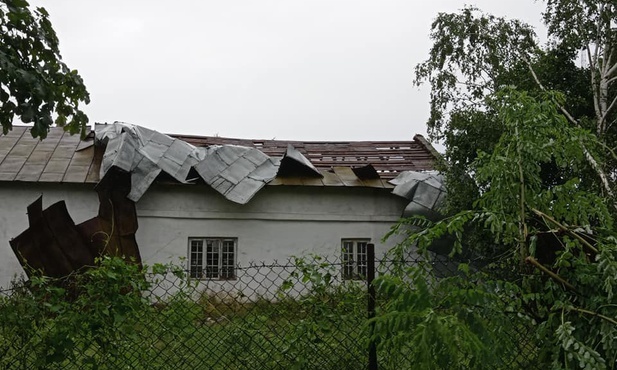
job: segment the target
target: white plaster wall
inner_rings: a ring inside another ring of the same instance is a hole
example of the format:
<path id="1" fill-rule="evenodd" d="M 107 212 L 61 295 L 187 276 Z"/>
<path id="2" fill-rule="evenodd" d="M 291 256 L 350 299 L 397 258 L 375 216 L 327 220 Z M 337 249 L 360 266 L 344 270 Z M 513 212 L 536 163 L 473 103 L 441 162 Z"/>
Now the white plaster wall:
<path id="1" fill-rule="evenodd" d="M 245 265 L 251 262 L 271 262 L 275 259 L 281 260 L 310 253 L 339 257 L 341 238 L 369 238 L 376 246 L 377 254 L 383 254 L 393 243 L 382 244 L 381 239 L 389 229 L 400 217 L 407 201 L 391 194 L 388 189 L 269 186 L 260 191 L 246 206 L 232 203 L 207 187 L 197 186 L 193 187 L 171 185 L 152 187 L 138 203 L 139 228 L 137 239 L 143 260 L 153 263 L 166 263 L 188 255 L 188 237 L 238 237 L 238 263 Z"/>
<path id="2" fill-rule="evenodd" d="M 391 194 L 387 189 L 272 186 L 264 188 L 247 205 L 241 206 L 225 200 L 221 195 L 205 187 L 180 187 L 171 185 L 152 187 L 137 205 L 140 224 L 137 239 L 143 260 L 149 263 L 177 262 L 188 255 L 188 237 L 237 237 L 237 263 L 244 268 L 251 263 L 286 264 L 290 257 L 314 253 L 340 261 L 341 238 L 369 238 L 376 246 L 376 254 L 380 256 L 396 243 L 395 237 L 384 244 L 380 240 L 400 217 L 407 201 Z M 288 272 L 281 269 L 254 269 L 238 271 L 238 279 L 229 281 L 204 281 L 201 287 L 217 294 L 223 291 L 248 297 L 273 296 L 276 292 L 276 288 L 288 276 Z"/>
<path id="3" fill-rule="evenodd" d="M 382 254 L 394 244 L 395 240 L 383 245 L 380 239 L 399 218 L 407 202 L 405 199 L 392 195 L 388 189 L 335 187 L 266 186 L 246 206 L 232 203 L 205 185 L 188 186 L 187 185 L 153 185 L 137 204 L 139 223 L 137 239 L 143 261 L 147 264 L 177 262 L 188 255 L 188 237 L 233 237 L 238 239 L 237 262 L 243 266 L 253 262 L 286 262 L 289 257 L 311 253 L 340 258 L 341 238 L 368 238 L 376 245 L 377 255 Z M 26 207 L 42 193 L 45 207 L 64 199 L 76 224 L 96 216 L 98 209 L 98 199 L 92 185 L 21 183 L 0 183 L 0 288 L 7 286 L 13 276 L 23 272 L 9 245 L 9 239 L 18 235 L 28 227 Z M 240 286 L 245 283 L 241 280 L 223 284 Z M 255 289 L 247 281 L 245 289 Z"/>
<path id="4" fill-rule="evenodd" d="M 9 240 L 19 235 L 29 227 L 26 207 L 43 194 L 43 207 L 45 208 L 61 200 L 65 200 L 69 213 L 77 224 L 96 216 L 98 209 L 98 198 L 92 184 L 28 183 L 20 182 L 0 182 L 0 289 L 8 287 L 13 277 L 23 274 L 23 270 L 9 245 Z"/>

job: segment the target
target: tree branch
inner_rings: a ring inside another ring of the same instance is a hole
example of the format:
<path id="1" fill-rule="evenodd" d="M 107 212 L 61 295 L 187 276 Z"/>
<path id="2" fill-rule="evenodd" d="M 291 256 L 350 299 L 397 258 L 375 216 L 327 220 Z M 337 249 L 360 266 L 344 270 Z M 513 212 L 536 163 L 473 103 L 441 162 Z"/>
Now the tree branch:
<path id="1" fill-rule="evenodd" d="M 547 268 L 538 262 L 535 258 L 529 256 L 524 260 L 528 263 L 532 265 L 538 269 L 542 272 L 546 274 L 551 278 L 573 292 L 577 292 L 576 288 L 564 279 Z"/>
<path id="2" fill-rule="evenodd" d="M 534 80 L 538 86 L 542 91 L 546 91 L 546 89 L 539 79 L 533 68 L 533 67 L 528 59 L 524 57 L 523 60 L 527 66 Z M 558 106 L 566 118 L 572 123 L 577 126 L 579 126 L 579 122 L 560 104 L 558 104 Z"/>
<path id="3" fill-rule="evenodd" d="M 519 246 L 520 249 L 519 252 L 521 256 L 521 263 L 528 254 L 528 249 L 526 244 L 527 236 L 527 226 L 525 222 L 525 182 L 523 169 L 521 149 L 522 141 L 519 136 L 518 123 L 515 127 L 515 131 L 517 146 L 516 148 L 517 152 L 517 162 L 519 173 L 520 190 L 519 201 L 520 208 L 519 211 L 519 231 L 520 235 Z"/>
<path id="4" fill-rule="evenodd" d="M 614 194 L 610 186 L 610 184 L 606 175 L 595 159 L 587 149 L 581 141 L 581 144 L 585 157 L 600 178 L 604 189 L 610 197 L 614 197 Z M 546 91 L 546 89 L 541 82 L 537 76 L 531 64 L 527 58 L 523 57 L 523 60 L 526 64 L 535 81 L 538 85 L 542 91 Z M 576 126 L 580 126 L 579 122 L 560 104 L 558 104 L 559 109 L 570 122 Z M 594 92 L 594 106 L 599 109 L 597 102 L 595 98 L 596 94 Z M 617 205 L 613 204 L 616 209 Z M 592 74 L 594 73 L 592 68 Z"/>
<path id="5" fill-rule="evenodd" d="M 594 109 L 596 116 L 599 121 L 602 115 L 600 109 L 598 98 L 599 94 L 599 88 L 597 79 L 596 62 L 592 57 L 591 52 L 589 45 L 587 45 L 586 49 L 589 61 L 590 67 L 591 77 L 591 81 L 593 96 Z"/>
<path id="6" fill-rule="evenodd" d="M 617 76 L 613 77 L 611 77 L 611 78 L 607 80 L 607 84 L 610 84 L 616 80 L 617 80 Z M 617 67 L 617 64 L 615 64 L 615 67 Z"/>
<path id="7" fill-rule="evenodd" d="M 579 235 L 560 223 L 550 216 L 536 209 L 531 209 L 533 213 L 550 222 L 556 226 L 561 230 L 565 232 L 576 239 L 587 248 L 591 251 L 597 254 L 599 250 L 589 243 L 589 242 Z"/>
<path id="8" fill-rule="evenodd" d="M 570 311 L 574 311 L 585 314 L 598 317 L 604 320 L 613 324 L 613 325 L 617 325 L 617 321 L 614 319 L 610 317 L 601 314 L 597 312 L 585 309 L 579 308 L 572 306 L 570 307 L 565 308 Z"/>
<path id="9" fill-rule="evenodd" d="M 607 117 L 609 112 L 612 110 L 617 103 L 617 96 L 615 96 L 610 104 L 604 113 L 603 120 L 606 120 Z"/>

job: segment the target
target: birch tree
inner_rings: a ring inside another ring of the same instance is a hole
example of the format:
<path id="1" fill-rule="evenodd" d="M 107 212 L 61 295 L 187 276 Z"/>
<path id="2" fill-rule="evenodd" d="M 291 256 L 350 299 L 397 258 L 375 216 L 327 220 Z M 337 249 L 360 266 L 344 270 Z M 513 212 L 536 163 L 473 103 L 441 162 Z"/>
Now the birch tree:
<path id="1" fill-rule="evenodd" d="M 503 129 L 495 118 L 495 113 L 486 103 L 486 97 L 507 85 L 536 94 L 552 89 L 563 92 L 564 100 L 559 109 L 572 125 L 593 129 L 605 146 L 603 152 L 584 150 L 590 172 L 596 180 L 592 187 L 597 186 L 605 196 L 614 197 L 612 174 L 617 166 L 617 157 L 610 145 L 617 131 L 614 126 L 617 107 L 617 90 L 613 87 L 617 76 L 617 56 L 614 51 L 615 43 L 615 6 L 611 1 L 573 0 L 548 0 L 544 18 L 549 30 L 550 42 L 546 47 L 540 47 L 532 27 L 519 21 L 487 15 L 475 8 L 466 8 L 455 14 L 440 13 L 432 25 L 430 37 L 434 42 L 427 60 L 416 67 L 416 84 L 429 83 L 431 88 L 431 109 L 428 125 L 431 138 L 443 141 L 446 146 L 446 159 L 449 164 L 450 184 L 456 188 L 462 175 L 475 172 L 472 166 L 478 149 L 490 152 Z M 551 172 L 551 166 L 547 164 L 543 177 L 557 179 L 560 175 Z M 588 60 L 587 64 L 577 65 L 580 50 L 584 50 Z M 466 194 L 461 199 L 469 199 L 466 189 L 456 189 L 455 193 Z"/>
<path id="2" fill-rule="evenodd" d="M 589 64 L 591 89 L 593 93 L 593 104 L 595 117 L 596 134 L 602 138 L 615 124 L 616 118 L 617 92 L 613 85 L 617 79 L 617 6 L 614 1 L 608 0 L 547 0 L 547 7 L 544 15 L 544 19 L 554 42 L 566 45 L 573 49 L 582 50 Z"/>

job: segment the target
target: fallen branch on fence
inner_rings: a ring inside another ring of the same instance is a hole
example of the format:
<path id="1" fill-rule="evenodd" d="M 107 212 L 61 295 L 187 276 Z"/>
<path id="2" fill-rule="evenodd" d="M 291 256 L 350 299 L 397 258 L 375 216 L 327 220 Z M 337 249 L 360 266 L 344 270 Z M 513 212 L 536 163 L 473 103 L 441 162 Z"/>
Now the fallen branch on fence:
<path id="1" fill-rule="evenodd" d="M 583 246 L 587 248 L 592 252 L 596 254 L 599 253 L 598 249 L 592 245 L 580 235 L 565 226 L 550 216 L 536 209 L 532 209 L 532 212 L 544 219 L 547 220 L 569 235 L 578 240 Z"/>
<path id="2" fill-rule="evenodd" d="M 613 324 L 613 325 L 617 325 L 617 321 L 614 319 L 610 317 L 601 314 L 597 312 L 581 308 L 577 308 L 577 307 L 572 306 L 570 307 L 565 308 L 570 311 L 574 311 L 585 314 L 598 317 L 604 320 Z"/>
<path id="3" fill-rule="evenodd" d="M 528 263 L 532 265 L 541 271 L 546 274 L 554 280 L 561 284 L 568 289 L 578 293 L 575 287 L 564 279 L 541 264 L 534 258 L 529 256 L 524 260 Z"/>

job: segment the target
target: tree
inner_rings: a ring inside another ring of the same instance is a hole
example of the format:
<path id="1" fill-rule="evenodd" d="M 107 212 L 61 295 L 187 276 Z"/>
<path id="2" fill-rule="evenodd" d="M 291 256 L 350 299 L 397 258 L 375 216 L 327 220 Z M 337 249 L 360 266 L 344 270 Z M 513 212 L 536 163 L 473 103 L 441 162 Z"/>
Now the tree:
<path id="1" fill-rule="evenodd" d="M 531 28 L 523 23 L 487 15 L 474 8 L 466 8 L 455 14 L 439 14 L 432 26 L 431 37 L 434 42 L 428 59 L 416 67 L 416 83 L 430 82 L 431 88 L 431 114 L 428 124 L 431 138 L 446 141 L 445 166 L 450 202 L 447 218 L 437 223 L 416 219 L 403 221 L 396 229 L 408 232 L 408 237 L 393 253 L 404 253 L 409 247 L 419 247 L 421 254 L 436 240 L 448 236 L 454 239 L 453 255 L 466 248 L 478 251 L 490 257 L 492 270 L 500 275 L 472 277 L 477 286 L 501 287 L 510 282 L 517 287 L 506 291 L 491 288 L 483 293 L 502 297 L 470 305 L 468 287 L 449 287 L 448 292 L 459 300 L 445 309 L 443 305 L 430 306 L 435 296 L 428 295 L 430 314 L 446 318 L 456 312 L 456 326 L 463 330 L 464 317 L 457 313 L 459 305 L 485 319 L 483 312 L 498 312 L 496 302 L 512 302 L 533 324 L 540 355 L 536 360 L 554 368 L 617 369 L 617 303 L 614 292 L 617 285 L 617 237 L 614 180 L 617 173 L 617 158 L 612 147 L 617 131 L 617 90 L 614 85 L 617 80 L 617 4 L 607 0 L 546 0 L 545 18 L 551 42 L 540 48 Z M 414 293 L 414 300 L 421 299 L 419 286 L 404 287 L 385 279 L 383 284 L 400 304 L 392 318 L 414 325 L 411 338 L 428 316 L 405 321 L 405 308 L 410 306 L 409 298 Z M 477 349 L 467 348 L 466 358 L 483 357 L 490 341 L 484 343 L 476 321 L 465 324 L 478 344 Z M 500 328 L 508 322 L 498 317 L 492 325 L 482 321 L 482 327 Z M 576 65 L 580 50 L 584 51 L 588 62 Z M 381 325 L 390 329 L 398 325 L 385 318 Z M 409 230 L 400 226 L 410 224 L 417 228 Z"/>
<path id="2" fill-rule="evenodd" d="M 471 208 L 457 213 L 435 223 L 419 218 L 404 221 L 394 229 L 408 234 L 405 240 L 391 252 L 398 258 L 409 253 L 409 248 L 416 248 L 428 259 L 428 249 L 433 242 L 447 236 L 455 238 L 453 254 L 460 253 L 471 226 L 486 229 L 494 244 L 499 246 L 500 256 L 492 261 L 492 272 L 515 272 L 512 279 L 471 272 L 464 266 L 469 278 L 437 280 L 437 289 L 427 290 L 421 282 L 436 281 L 427 266 L 411 267 L 409 276 L 381 277 L 377 284 L 383 294 L 393 298 L 392 311 L 375 319 L 377 335 L 386 345 L 394 345 L 403 338 L 430 351 L 438 350 L 444 362 L 424 353 L 415 353 L 418 368 L 451 369 L 459 358 L 477 360 L 461 368 L 496 368 L 503 354 L 517 353 L 517 341 L 504 342 L 503 335 L 516 333 L 526 326 L 534 328 L 537 350 L 526 355 L 538 355 L 530 365 L 545 367 L 552 362 L 553 368 L 615 369 L 617 356 L 617 301 L 614 293 L 617 288 L 617 234 L 610 208 L 612 201 L 581 186 L 578 170 L 590 167 L 586 153 L 597 153 L 602 146 L 595 134 L 586 129 L 571 125 L 558 108 L 564 104 L 563 94 L 546 91 L 536 96 L 511 88 L 505 88 L 490 96 L 487 103 L 504 130 L 490 153 L 480 151 L 473 163 L 481 194 Z M 562 173 L 570 175 L 555 183 L 547 183 L 541 175 L 545 164 L 551 164 Z M 417 227 L 412 229 L 400 227 L 409 223 Z M 499 353 L 490 352 L 497 346 Z"/>
<path id="3" fill-rule="evenodd" d="M 544 16 L 550 34 L 558 44 L 577 50 L 584 50 L 589 65 L 591 90 L 593 94 L 594 119 L 596 127 L 596 133 L 599 137 L 603 137 L 616 121 L 617 99 L 617 90 L 612 87 L 617 78 L 617 27 L 615 23 L 617 19 L 617 6 L 614 1 L 608 0 L 547 0 L 547 6 Z M 569 119 L 576 120 L 575 115 Z"/>
<path id="4" fill-rule="evenodd" d="M 85 133 L 88 118 L 80 108 L 80 103 L 89 104 L 89 95 L 81 77 L 76 70 L 70 70 L 62 60 L 59 50 L 59 42 L 46 10 L 40 7 L 32 11 L 28 2 L 24 0 L 0 0 L 0 122 L 5 135 L 11 128 L 15 117 L 26 123 L 33 123 L 31 133 L 33 137 L 45 138 L 49 129 L 54 123 L 73 133 Z"/>
<path id="5" fill-rule="evenodd" d="M 612 197 L 614 193 L 609 176 L 616 166 L 615 155 L 607 148 L 617 132 L 611 119 L 616 103 L 612 103 L 614 99 L 613 76 L 617 73 L 612 54 L 614 39 L 611 23 L 615 19 L 613 6 L 608 3 L 594 7 L 595 1 L 582 2 L 572 0 L 548 1 L 545 17 L 553 41 L 546 49 L 539 48 L 532 28 L 520 22 L 484 14 L 474 8 L 466 8 L 457 14 L 439 14 L 432 26 L 431 37 L 434 42 L 428 59 L 416 67 L 416 83 L 430 82 L 431 88 L 431 114 L 428 125 L 431 138 L 445 141 L 450 183 L 460 181 L 462 174 L 474 171 L 469 167 L 475 158 L 477 148 L 490 152 L 502 130 L 484 99 L 503 86 L 512 85 L 534 94 L 550 89 L 561 90 L 566 98 L 559 109 L 572 125 L 596 129 L 598 136 L 607 146 L 604 151 L 605 156 L 600 163 L 592 153 L 587 152 L 586 156 L 591 165 L 590 172 L 600 182 L 593 182 L 593 186 L 600 186 L 606 195 Z M 578 49 L 584 45 L 588 48 L 591 62 L 586 66 L 576 66 L 574 62 Z M 545 178 L 558 178 L 559 174 L 549 173 L 552 166 L 546 165 Z M 572 35 L 582 28 L 596 30 L 580 36 Z M 571 31 L 569 22 L 576 21 L 583 25 Z M 455 209 L 465 204 L 458 204 L 456 195 L 453 199 Z"/>

